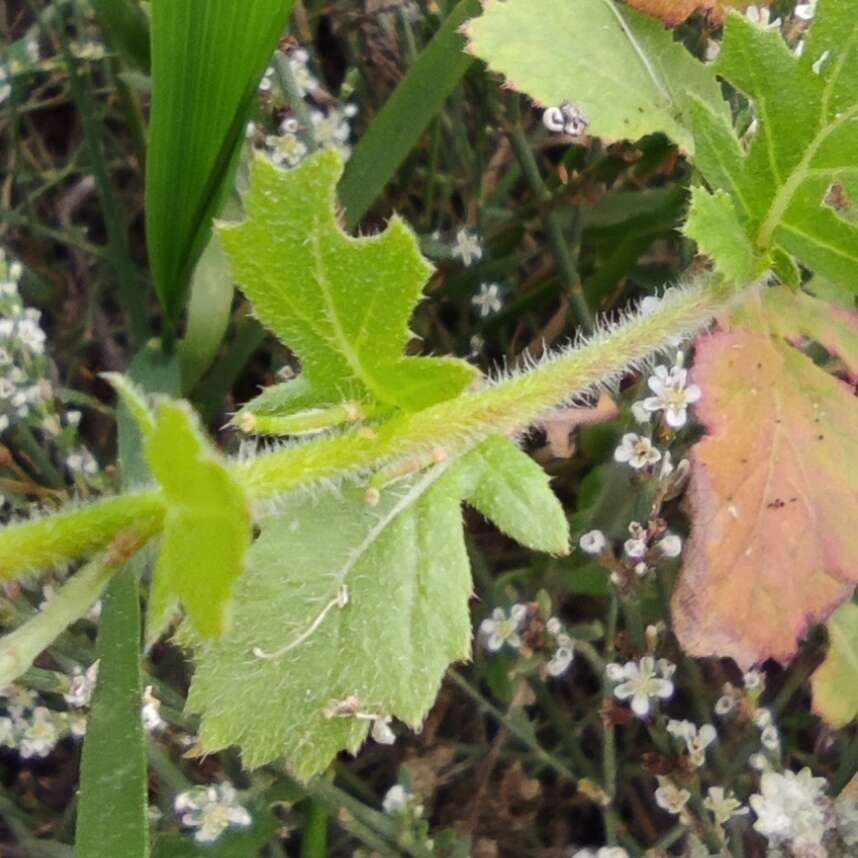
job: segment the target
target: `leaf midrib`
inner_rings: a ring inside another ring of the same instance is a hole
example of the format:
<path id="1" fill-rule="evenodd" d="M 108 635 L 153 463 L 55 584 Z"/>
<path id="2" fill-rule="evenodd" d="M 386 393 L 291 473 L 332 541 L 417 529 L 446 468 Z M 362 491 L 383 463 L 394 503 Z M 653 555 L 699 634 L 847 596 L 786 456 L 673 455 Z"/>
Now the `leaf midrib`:
<path id="1" fill-rule="evenodd" d="M 388 401 L 384 390 L 364 365 L 359 355 L 353 348 L 341 325 L 339 314 L 330 290 L 319 240 L 320 228 L 318 216 L 314 216 L 310 240 L 311 251 L 313 260 L 313 274 L 324 302 L 326 317 L 331 327 L 335 346 L 353 372 L 354 376 L 381 402 Z"/>
<path id="2" fill-rule="evenodd" d="M 756 242 L 758 247 L 766 248 L 770 246 L 774 231 L 781 222 L 795 194 L 804 181 L 811 176 L 813 172 L 810 166 L 820 147 L 830 135 L 842 125 L 858 115 L 858 102 L 850 109 L 842 113 L 831 122 L 820 127 L 804 154 L 801 160 L 775 195 L 758 233 Z M 837 173 L 836 168 L 832 168 L 832 173 Z"/>

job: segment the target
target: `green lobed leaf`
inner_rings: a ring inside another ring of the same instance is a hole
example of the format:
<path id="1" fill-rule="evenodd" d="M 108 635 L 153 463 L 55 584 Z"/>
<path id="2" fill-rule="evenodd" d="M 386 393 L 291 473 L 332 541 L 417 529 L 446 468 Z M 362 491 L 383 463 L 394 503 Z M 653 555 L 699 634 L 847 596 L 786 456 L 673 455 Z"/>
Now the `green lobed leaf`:
<path id="1" fill-rule="evenodd" d="M 324 769 L 340 750 L 358 751 L 372 723 L 353 714 L 395 717 L 416 728 L 431 707 L 449 662 L 469 657 L 471 632 L 468 607 L 472 580 L 462 533 L 461 502 L 483 496 L 479 506 L 505 529 L 536 547 L 557 551 L 566 546 L 562 508 L 543 479 L 537 482 L 520 460 L 525 455 L 505 439 L 493 440 L 454 463 L 444 463 L 383 491 L 378 506 L 368 506 L 363 491 L 351 486 L 311 501 L 304 497 L 293 498 L 267 523 L 248 554 L 248 570 L 235 585 L 234 624 L 225 637 L 196 650 L 197 665 L 188 700 L 189 711 L 202 714 L 200 741 L 206 753 L 238 744 L 245 764 L 254 768 L 283 755 L 295 776 L 305 779 Z M 525 503 L 514 495 L 521 476 L 525 482 Z"/>
<path id="2" fill-rule="evenodd" d="M 569 102 L 581 109 L 590 123 L 589 132 L 606 140 L 635 139 L 656 132 L 664 132 L 686 152 L 694 152 L 694 141 L 690 132 L 689 97 L 696 94 L 717 115 L 730 119 L 712 69 L 695 59 L 658 21 L 607 0 L 489 0 L 482 16 L 466 24 L 470 50 L 507 78 L 508 85 L 529 95 L 545 107 Z"/>
<path id="3" fill-rule="evenodd" d="M 153 0 L 151 17 L 152 49 L 151 60 L 153 89 L 146 176 L 146 228 L 150 262 L 159 296 L 169 316 L 176 318 L 193 269 L 211 234 L 211 220 L 216 216 L 229 189 L 248 114 L 259 81 L 286 23 L 295 0 L 256 0 L 250 3 L 237 3 L 233 0 Z"/>
<path id="4" fill-rule="evenodd" d="M 829 639 L 829 648 L 824 660 L 811 676 L 811 685 L 813 696 L 813 710 L 835 730 L 844 727 L 858 717 L 858 605 L 849 603 L 842 606 L 831 616 L 826 625 Z"/>
<path id="5" fill-rule="evenodd" d="M 323 149 L 292 170 L 282 170 L 260 157 L 253 163 L 251 187 L 244 199 L 246 218 L 241 224 L 219 226 L 218 234 L 230 260 L 233 276 L 253 304 L 256 315 L 300 356 L 304 367 L 300 378 L 266 394 L 267 407 L 275 398 L 277 410 L 297 410 L 332 405 L 347 399 L 412 411 L 459 394 L 473 379 L 475 370 L 459 359 L 402 356 L 411 335 L 407 325 L 431 268 L 421 255 L 413 232 L 395 215 L 382 235 L 353 239 L 341 230 L 335 212 L 335 187 L 344 167 L 338 153 Z"/>
<path id="6" fill-rule="evenodd" d="M 755 252 L 747 233 L 737 216 L 732 199 L 726 191 L 718 190 L 711 194 L 698 186 L 691 191 L 691 206 L 683 231 L 688 236 L 695 239 L 701 251 L 715 260 L 716 266 L 725 276 L 739 283 L 749 283 L 755 274 Z"/>
<path id="7" fill-rule="evenodd" d="M 795 264 L 788 261 L 791 256 L 818 273 L 858 289 L 858 227 L 825 202 L 835 183 L 854 196 L 858 190 L 858 121 L 858 89 L 855 85 L 855 66 L 858 61 L 858 21 L 849 5 L 835 0 L 820 0 L 803 55 L 797 58 L 777 31 L 760 29 L 739 14 L 730 13 L 716 71 L 752 100 L 758 123 L 746 154 L 728 123 L 708 105 L 696 100 L 693 112 L 697 165 L 712 185 L 730 194 L 740 217 L 760 254 L 770 254 L 780 274 L 791 283 L 796 281 Z"/>
<path id="8" fill-rule="evenodd" d="M 204 637 L 220 636 L 227 627 L 229 602 L 234 582 L 243 570 L 244 558 L 251 536 L 250 507 L 243 490 L 199 429 L 194 413 L 185 402 L 161 401 L 156 414 L 156 423 L 146 441 L 146 455 L 151 470 L 162 486 L 168 505 L 154 580 L 152 599 L 147 620 L 147 640 L 151 641 L 162 629 L 175 599 L 181 600 L 195 629 Z"/>

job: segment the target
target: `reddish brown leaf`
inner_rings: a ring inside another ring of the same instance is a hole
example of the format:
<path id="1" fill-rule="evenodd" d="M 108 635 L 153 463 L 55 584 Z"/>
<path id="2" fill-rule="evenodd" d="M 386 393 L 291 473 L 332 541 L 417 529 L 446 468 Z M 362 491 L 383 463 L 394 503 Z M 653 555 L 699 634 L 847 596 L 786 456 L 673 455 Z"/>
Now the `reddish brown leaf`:
<path id="1" fill-rule="evenodd" d="M 642 12 L 661 19 L 669 26 L 677 26 L 683 23 L 693 14 L 697 11 L 706 12 L 713 23 L 720 24 L 729 8 L 745 9 L 750 4 L 750 0 L 743 1 L 739 0 L 626 0 L 627 4 Z M 768 5 L 768 2 L 758 2 L 757 5 Z"/>
<path id="2" fill-rule="evenodd" d="M 705 393 L 696 413 L 709 433 L 693 451 L 689 499 L 693 531 L 686 551 L 685 566 L 673 602 L 675 626 L 683 646 L 694 655 L 730 655 L 745 667 L 770 657 L 787 662 L 810 625 L 823 620 L 852 593 L 858 579 L 858 400 L 849 386 L 820 369 L 800 351 L 761 330 L 741 329 L 706 336 L 698 345 L 694 377 Z M 778 326 L 780 334 L 790 333 L 785 322 Z"/>

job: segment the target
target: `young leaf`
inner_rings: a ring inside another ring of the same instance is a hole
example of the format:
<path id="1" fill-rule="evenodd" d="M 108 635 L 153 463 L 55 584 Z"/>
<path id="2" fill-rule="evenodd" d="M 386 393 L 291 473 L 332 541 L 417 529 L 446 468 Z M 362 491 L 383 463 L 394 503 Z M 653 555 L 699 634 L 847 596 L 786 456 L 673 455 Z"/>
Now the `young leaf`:
<path id="1" fill-rule="evenodd" d="M 824 661 L 815 671 L 811 677 L 814 711 L 834 729 L 845 727 L 858 716 L 858 605 L 849 603 L 840 607 L 826 623 L 829 640 L 829 648 Z"/>
<path id="2" fill-rule="evenodd" d="M 738 219 L 731 197 L 725 191 L 717 190 L 713 195 L 698 186 L 691 191 L 691 206 L 683 231 L 688 236 L 695 239 L 701 251 L 715 260 L 717 268 L 727 277 L 739 283 L 748 283 L 753 279 L 755 263 L 754 249 L 745 229 Z"/>
<path id="3" fill-rule="evenodd" d="M 814 364 L 809 358 L 759 325 L 708 336 L 699 341 L 694 373 L 705 394 L 696 412 L 709 433 L 694 449 L 689 496 L 693 525 L 681 578 L 674 599 L 674 621 L 682 644 L 695 655 L 727 655 L 746 665 L 770 658 L 788 661 L 810 624 L 824 620 L 839 603 L 850 596 L 858 580 L 858 541 L 854 526 L 858 513 L 858 485 L 850 468 L 858 459 L 858 401 L 849 387 Z M 793 339 L 801 333 L 801 323 L 794 320 L 790 329 L 782 307 L 776 331 Z M 845 349 L 839 356 L 844 360 L 852 359 Z"/>
<path id="4" fill-rule="evenodd" d="M 428 712 L 449 662 L 469 657 L 471 577 L 462 534 L 460 504 L 466 497 L 510 534 L 535 547 L 559 553 L 567 550 L 568 534 L 561 505 L 548 488 L 546 479 L 524 464 L 524 454 L 504 438 L 491 439 L 456 463 L 441 465 L 383 492 L 378 506 L 368 507 L 363 492 L 349 486 L 341 495 L 327 494 L 313 503 L 302 497 L 293 499 L 267 524 L 249 552 L 249 570 L 236 585 L 233 628 L 224 638 L 198 650 L 188 709 L 202 714 L 201 743 L 207 753 L 234 744 L 240 746 L 244 763 L 254 767 L 284 755 L 291 770 L 302 780 L 324 769 L 340 750 L 356 751 L 367 736 L 372 720 L 357 715 L 398 718 L 415 728 Z"/>
<path id="5" fill-rule="evenodd" d="M 569 553 L 569 526 L 563 508 L 549 487 L 549 479 L 544 470 L 510 441 L 502 436 L 494 436 L 479 446 L 466 459 L 474 484 L 465 496 L 466 501 L 493 523 L 503 532 L 523 545 L 555 555 L 564 555 Z"/>
<path id="6" fill-rule="evenodd" d="M 796 58 L 777 31 L 761 29 L 738 14 L 730 14 L 716 71 L 753 100 L 758 125 L 746 155 L 724 119 L 698 100 L 693 111 L 696 163 L 711 184 L 730 194 L 747 230 L 759 251 L 796 258 L 820 275 L 858 287 L 858 228 L 825 203 L 832 185 L 839 184 L 848 196 L 857 194 L 856 153 L 858 146 L 858 87 L 854 68 L 858 62 L 858 21 L 850 5 L 831 0 L 820 0 L 804 53 Z M 777 265 L 783 269 L 787 263 L 782 258 Z"/>
<path id="7" fill-rule="evenodd" d="M 161 401 L 156 416 L 156 424 L 146 442 L 146 454 L 151 470 L 162 486 L 168 505 L 153 586 L 157 613 L 147 617 L 147 639 L 159 633 L 170 606 L 168 593 L 181 600 L 196 630 L 204 637 L 218 636 L 227 628 L 228 604 L 234 581 L 242 572 L 245 553 L 250 542 L 250 509 L 241 487 L 200 432 L 192 411 L 181 402 Z"/>
<path id="8" fill-rule="evenodd" d="M 218 235 L 228 255 L 235 279 L 252 302 L 256 315 L 300 356 L 304 366 L 302 376 L 271 394 L 285 411 L 337 404 L 346 398 L 413 411 L 459 394 L 474 378 L 474 369 L 458 359 L 402 356 L 410 335 L 407 324 L 432 269 L 421 256 L 413 232 L 395 215 L 382 235 L 355 239 L 342 232 L 335 213 L 335 188 L 343 168 L 340 156 L 333 150 L 321 150 L 294 169 L 285 172 L 259 157 L 253 165 L 251 187 L 244 200 L 246 219 L 241 224 L 219 226 Z"/>
<path id="9" fill-rule="evenodd" d="M 146 230 L 151 266 L 159 296 L 169 316 L 176 317 L 193 269 L 211 234 L 211 224 L 227 193 L 244 131 L 248 112 L 259 81 L 288 19 L 294 0 L 255 0 L 251 3 L 237 3 L 232 0 L 185 1 L 153 0 L 151 21 L 153 90 L 146 176 Z"/>
<path id="10" fill-rule="evenodd" d="M 686 152 L 694 152 L 694 142 L 690 133 L 689 96 L 695 93 L 717 117 L 730 118 L 712 69 L 696 60 L 659 22 L 626 8 L 620 9 L 610 0 L 509 0 L 486 3 L 484 15 L 466 24 L 470 50 L 508 78 L 508 84 L 546 106 L 574 103 L 589 121 L 589 133 L 609 140 L 636 139 L 655 132 L 664 132 Z"/>

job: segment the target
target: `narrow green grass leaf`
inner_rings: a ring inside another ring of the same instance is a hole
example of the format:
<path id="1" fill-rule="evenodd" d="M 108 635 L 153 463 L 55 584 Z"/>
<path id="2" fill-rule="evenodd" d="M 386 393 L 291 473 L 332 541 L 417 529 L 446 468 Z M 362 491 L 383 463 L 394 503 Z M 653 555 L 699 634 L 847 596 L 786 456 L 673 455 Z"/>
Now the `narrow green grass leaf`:
<path id="1" fill-rule="evenodd" d="M 193 274 L 188 310 L 187 328 L 180 350 L 182 369 L 183 390 L 190 391 L 205 373 L 218 351 L 228 326 L 234 291 L 227 258 L 219 242 L 213 237 L 209 242 L 199 260 Z"/>
<path id="2" fill-rule="evenodd" d="M 410 152 L 431 120 L 439 111 L 475 59 L 463 51 L 465 40 L 458 30 L 468 18 L 479 13 L 480 0 L 460 0 L 374 119 L 354 150 L 339 186 L 339 198 L 346 211 L 346 224 L 352 228 L 358 223 Z"/>
<path id="3" fill-rule="evenodd" d="M 294 0 L 255 0 L 251 3 L 238 3 L 233 0 L 154 0 L 152 7 L 152 69 L 153 95 L 146 183 L 146 223 L 150 262 L 158 292 L 169 317 L 176 318 L 193 269 L 210 236 L 212 218 L 217 214 L 229 188 L 248 114 L 258 83 L 289 17 Z"/>
<path id="4" fill-rule="evenodd" d="M 145 560 L 139 553 L 113 580 L 108 589 L 99 627 L 96 654 L 100 660 L 98 681 L 95 689 L 81 761 L 80 792 L 76 831 L 76 858 L 104 858 L 109 855 L 127 858 L 147 858 L 149 837 L 147 774 L 144 746 L 145 739 L 141 719 L 142 680 L 140 662 L 141 640 L 140 600 L 138 582 Z M 179 387 L 178 362 L 148 348 L 136 358 L 129 373 L 143 389 L 177 393 Z M 129 487 L 145 482 L 147 475 L 141 451 L 141 438 L 128 412 L 123 408 L 119 412 L 120 456 L 124 486 Z"/>
<path id="5" fill-rule="evenodd" d="M 126 65 L 148 74 L 150 66 L 150 42 L 149 21 L 140 3 L 135 0 L 91 0 L 91 4 L 106 33 L 110 46 L 119 53 Z"/>

